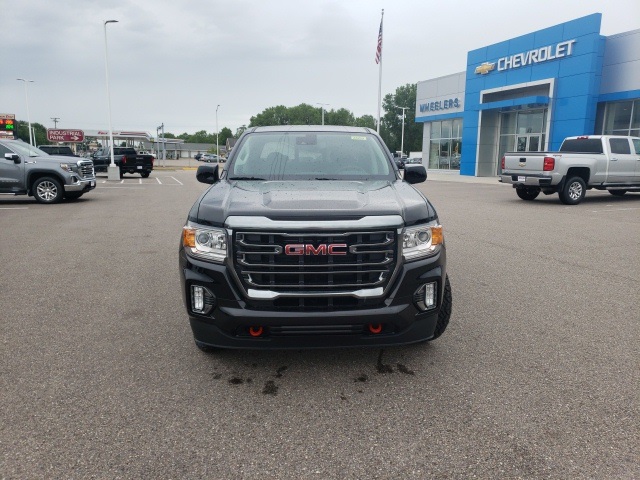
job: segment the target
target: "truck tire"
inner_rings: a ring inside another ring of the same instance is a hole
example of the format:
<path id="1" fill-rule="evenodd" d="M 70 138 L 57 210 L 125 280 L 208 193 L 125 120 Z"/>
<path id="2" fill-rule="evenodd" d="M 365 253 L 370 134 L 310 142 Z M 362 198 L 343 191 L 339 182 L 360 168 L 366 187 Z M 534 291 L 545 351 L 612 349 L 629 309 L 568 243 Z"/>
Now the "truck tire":
<path id="1" fill-rule="evenodd" d="M 143 178 L 147 178 L 149 177 L 151 172 L 141 172 L 141 177 Z"/>
<path id="2" fill-rule="evenodd" d="M 35 181 L 32 187 L 32 193 L 37 202 L 45 204 L 51 204 L 59 202 L 63 197 L 63 190 L 61 184 L 57 179 L 50 177 L 41 177 Z"/>
<path id="3" fill-rule="evenodd" d="M 532 187 L 517 187 L 516 192 L 519 198 L 527 201 L 531 201 L 538 197 L 540 193 L 540 188 Z"/>
<path id="4" fill-rule="evenodd" d="M 576 205 L 582 201 L 586 193 L 586 185 L 584 180 L 580 177 L 570 177 L 565 183 L 562 189 L 559 193 L 559 197 L 561 202 L 567 205 Z"/>
<path id="5" fill-rule="evenodd" d="M 627 192 L 627 190 L 608 190 L 608 191 L 611 195 L 618 196 L 622 196 L 626 194 Z"/>
<path id="6" fill-rule="evenodd" d="M 428 340 L 433 341 L 443 334 L 447 327 L 449 322 L 452 311 L 452 291 L 448 276 L 446 276 L 444 294 L 442 303 L 433 337 Z"/>

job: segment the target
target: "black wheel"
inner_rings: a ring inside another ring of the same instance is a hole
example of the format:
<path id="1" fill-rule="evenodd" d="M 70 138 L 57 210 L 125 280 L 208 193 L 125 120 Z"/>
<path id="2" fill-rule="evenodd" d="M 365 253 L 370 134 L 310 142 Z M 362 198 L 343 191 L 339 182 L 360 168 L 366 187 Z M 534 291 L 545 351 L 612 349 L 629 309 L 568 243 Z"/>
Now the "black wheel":
<path id="1" fill-rule="evenodd" d="M 32 193 L 38 203 L 51 204 L 59 202 L 63 197 L 64 192 L 59 181 L 51 177 L 41 177 L 35 181 L 32 187 Z"/>
<path id="2" fill-rule="evenodd" d="M 622 196 L 626 194 L 627 192 L 627 190 L 608 190 L 608 191 L 611 195 L 618 196 Z"/>
<path id="3" fill-rule="evenodd" d="M 65 194 L 65 199 L 71 201 L 79 199 L 83 194 L 85 192 L 70 192 Z"/>
<path id="4" fill-rule="evenodd" d="M 150 176 L 150 172 L 141 172 L 141 177 L 144 178 L 148 178 Z"/>
<path id="5" fill-rule="evenodd" d="M 211 346 L 199 341 L 194 339 L 196 345 L 202 352 L 209 353 L 214 353 L 218 351 L 219 349 L 215 347 Z"/>
<path id="6" fill-rule="evenodd" d="M 517 187 L 516 192 L 519 198 L 523 200 L 529 201 L 533 200 L 538 197 L 540 193 L 540 189 L 535 187 Z"/>
<path id="7" fill-rule="evenodd" d="M 580 177 L 572 177 L 567 180 L 559 194 L 560 201 L 567 205 L 576 205 L 582 201 L 586 193 L 586 185 L 584 180 Z"/>
<path id="8" fill-rule="evenodd" d="M 452 311 L 452 291 L 448 276 L 446 276 L 444 294 L 441 308 L 438 317 L 438 319 L 434 333 L 434 336 L 429 340 L 431 341 L 436 339 L 443 334 L 447 327 L 449 322 Z"/>

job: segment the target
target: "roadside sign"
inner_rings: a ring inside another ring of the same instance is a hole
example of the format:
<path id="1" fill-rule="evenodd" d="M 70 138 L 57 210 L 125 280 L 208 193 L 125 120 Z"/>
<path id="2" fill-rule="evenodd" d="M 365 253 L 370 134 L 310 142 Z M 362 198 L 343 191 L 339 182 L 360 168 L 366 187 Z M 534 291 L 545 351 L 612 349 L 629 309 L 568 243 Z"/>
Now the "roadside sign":
<path id="1" fill-rule="evenodd" d="M 9 137 L 13 138 L 17 134 L 16 130 L 15 114 L 0 114 L 0 137 L 4 138 Z"/>
<path id="2" fill-rule="evenodd" d="M 82 130 L 72 129 L 47 129 L 47 138 L 49 141 L 62 142 L 69 142 L 76 143 L 84 141 L 84 133 Z"/>

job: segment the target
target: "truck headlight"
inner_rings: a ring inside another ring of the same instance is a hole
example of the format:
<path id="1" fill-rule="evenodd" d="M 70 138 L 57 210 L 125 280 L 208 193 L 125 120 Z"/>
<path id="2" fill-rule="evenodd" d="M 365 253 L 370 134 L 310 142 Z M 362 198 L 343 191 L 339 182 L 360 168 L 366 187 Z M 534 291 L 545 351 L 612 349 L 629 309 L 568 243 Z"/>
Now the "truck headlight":
<path id="1" fill-rule="evenodd" d="M 188 254 L 210 261 L 217 263 L 223 263 L 227 256 L 227 235 L 225 230 L 209 227 L 200 226 L 190 222 L 183 228 L 182 239 L 183 246 Z"/>
<path id="2" fill-rule="evenodd" d="M 406 228 L 403 234 L 403 254 L 406 261 L 412 261 L 431 256 L 437 253 L 440 249 L 444 241 L 442 226 L 435 221 L 427 224 Z"/>
<path id="3" fill-rule="evenodd" d="M 71 173 L 73 171 L 72 164 L 64 163 L 62 163 L 61 162 L 60 167 L 67 172 Z"/>

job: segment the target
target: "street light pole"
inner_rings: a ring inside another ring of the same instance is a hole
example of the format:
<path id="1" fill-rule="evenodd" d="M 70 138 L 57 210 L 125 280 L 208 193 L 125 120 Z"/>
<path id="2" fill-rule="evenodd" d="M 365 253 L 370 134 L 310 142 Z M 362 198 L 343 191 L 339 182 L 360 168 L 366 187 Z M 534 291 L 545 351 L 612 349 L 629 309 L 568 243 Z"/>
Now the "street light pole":
<path id="1" fill-rule="evenodd" d="M 322 123 L 320 124 L 324 125 L 324 107 L 325 105 L 329 105 L 331 104 L 323 103 L 317 103 L 315 104 L 321 105 L 321 109 L 322 121 L 321 119 Z"/>
<path id="2" fill-rule="evenodd" d="M 29 135 L 30 145 L 35 146 L 34 144 L 33 137 L 32 129 L 30 119 L 29 106 L 27 88 L 27 83 L 34 83 L 34 81 L 20 78 L 16 79 L 24 82 L 25 93 L 27 112 L 28 121 Z"/>
<path id="3" fill-rule="evenodd" d="M 114 157 L 113 134 L 112 124 L 111 107 L 109 85 L 108 55 L 107 44 L 107 24 L 112 23 L 118 23 L 118 20 L 108 20 L 103 23 L 104 29 L 105 62 L 106 82 L 109 126 L 110 150 L 111 163 L 108 167 L 108 180 L 120 180 L 119 170 L 115 164 Z"/>
<path id="4" fill-rule="evenodd" d="M 216 151 L 217 161 L 220 162 L 219 153 L 219 139 L 218 120 L 218 108 L 221 106 L 218 104 L 216 108 Z"/>
<path id="5" fill-rule="evenodd" d="M 401 159 L 404 152 L 403 149 L 404 135 L 405 115 L 405 110 L 409 110 L 409 107 L 399 107 L 397 106 L 395 107 L 402 110 L 402 124 L 401 143 Z"/>

